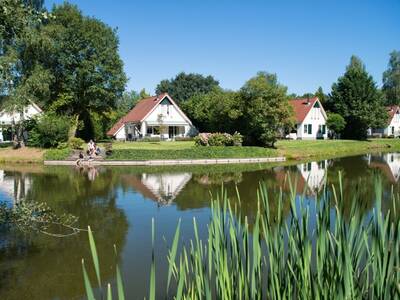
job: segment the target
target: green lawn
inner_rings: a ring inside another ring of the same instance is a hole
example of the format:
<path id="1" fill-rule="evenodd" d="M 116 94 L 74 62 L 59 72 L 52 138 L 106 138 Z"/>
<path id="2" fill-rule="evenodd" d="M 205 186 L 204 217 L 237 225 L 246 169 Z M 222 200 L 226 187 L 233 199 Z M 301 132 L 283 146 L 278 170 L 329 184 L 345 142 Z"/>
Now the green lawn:
<path id="1" fill-rule="evenodd" d="M 375 139 L 367 141 L 337 140 L 316 140 L 310 141 L 298 140 L 294 141 L 292 140 L 278 141 L 276 145 L 278 149 L 272 149 L 260 147 L 196 147 L 192 141 L 166 142 L 117 142 L 113 143 L 113 154 L 107 159 L 114 160 L 133 160 L 186 159 L 219 158 L 271 157 L 276 156 L 284 156 L 290 159 L 303 159 L 329 157 L 334 157 L 360 154 L 379 151 L 400 151 L 400 139 Z"/>
<path id="2" fill-rule="evenodd" d="M 113 148 L 113 154 L 107 159 L 116 160 L 157 160 L 180 159 L 201 159 L 224 158 L 240 158 L 263 157 L 268 157 L 277 156 L 277 150 L 260 147 L 196 147 L 185 142 L 181 142 L 184 143 L 180 149 L 179 144 L 169 146 L 162 143 L 158 148 L 148 148 L 144 145 L 140 145 L 139 148 L 127 146 L 125 149 L 119 148 Z M 134 143 L 137 144 L 145 144 L 143 143 Z M 155 147 L 153 145 L 149 147 Z"/>
<path id="3" fill-rule="evenodd" d="M 373 139 L 366 141 L 342 140 L 319 140 L 307 141 L 301 140 L 289 141 L 291 140 L 279 141 L 277 144 L 278 152 L 282 155 L 286 156 L 289 159 L 305 159 L 313 157 L 317 158 L 320 157 L 336 157 L 341 156 L 362 154 L 371 152 L 382 151 L 400 151 L 400 139 Z"/>

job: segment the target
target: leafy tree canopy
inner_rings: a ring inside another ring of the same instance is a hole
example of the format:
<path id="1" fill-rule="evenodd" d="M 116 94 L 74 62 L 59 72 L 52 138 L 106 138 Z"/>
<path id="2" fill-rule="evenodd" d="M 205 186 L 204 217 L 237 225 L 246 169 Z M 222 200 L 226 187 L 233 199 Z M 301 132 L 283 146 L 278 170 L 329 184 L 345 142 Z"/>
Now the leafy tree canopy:
<path id="1" fill-rule="evenodd" d="M 388 68 L 383 74 L 383 90 L 386 99 L 386 103 L 390 105 L 395 104 L 400 104 L 400 51 L 394 51 L 390 53 L 390 57 L 389 61 Z"/>
<path id="2" fill-rule="evenodd" d="M 276 75 L 264 72 L 259 72 L 256 76 L 247 81 L 240 91 L 240 95 L 243 107 L 243 122 L 241 122 L 241 126 L 246 129 L 244 131 L 248 143 L 260 144 L 273 147 L 282 129 L 293 127 L 292 110 L 288 102 L 286 87 L 278 83 Z"/>
<path id="3" fill-rule="evenodd" d="M 326 126 L 327 126 L 329 130 L 333 131 L 334 135 L 337 136 L 341 134 L 344 129 L 346 125 L 346 122 L 342 116 L 336 113 L 328 113 L 328 117 L 326 122 Z"/>
<path id="4" fill-rule="evenodd" d="M 222 132 L 233 133 L 236 131 L 240 131 L 239 120 L 242 115 L 242 109 L 238 93 L 231 91 L 224 90 L 216 86 L 212 91 L 206 94 L 196 94 L 182 104 L 182 108 L 187 114 L 201 132 Z"/>
<path id="5" fill-rule="evenodd" d="M 219 86 L 219 82 L 211 76 L 204 76 L 200 74 L 191 73 L 187 74 L 183 72 L 180 73 L 174 78 L 167 80 L 163 80 L 157 85 L 156 89 L 156 93 L 160 94 L 166 91 L 176 102 L 181 103 L 186 101 L 193 96 L 197 94 L 205 94 L 212 91 L 214 88 Z"/>
<path id="6" fill-rule="evenodd" d="M 340 114 L 346 122 L 346 126 L 343 132 L 343 137 L 351 139 L 367 139 L 367 128 L 378 128 L 384 126 L 387 120 L 387 113 L 383 105 L 383 97 L 381 93 L 377 88 L 372 76 L 368 74 L 363 63 L 358 57 L 352 56 L 349 64 L 344 75 L 340 77 L 337 82 L 333 84 L 330 96 L 332 104 L 332 108 L 333 112 Z"/>

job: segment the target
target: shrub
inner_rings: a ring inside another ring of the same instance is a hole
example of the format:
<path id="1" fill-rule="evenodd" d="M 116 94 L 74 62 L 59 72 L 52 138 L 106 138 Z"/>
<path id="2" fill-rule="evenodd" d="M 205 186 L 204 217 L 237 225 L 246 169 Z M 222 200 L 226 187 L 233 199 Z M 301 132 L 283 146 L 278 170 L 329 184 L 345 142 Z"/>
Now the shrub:
<path id="1" fill-rule="evenodd" d="M 199 135 L 194 138 L 195 144 L 197 146 L 208 146 L 208 139 L 211 134 L 209 133 L 200 133 Z"/>
<path id="2" fill-rule="evenodd" d="M 242 145 L 243 137 L 240 133 L 236 132 L 235 131 L 235 135 L 231 135 L 227 133 L 202 133 L 195 137 L 194 142 L 195 140 L 195 145 L 200 146 L 240 146 Z"/>
<path id="3" fill-rule="evenodd" d="M 224 133 L 214 133 L 209 136 L 208 141 L 209 146 L 229 146 L 233 145 L 232 137 L 230 134 Z"/>
<path id="4" fill-rule="evenodd" d="M 243 137 L 239 132 L 235 132 L 232 136 L 233 146 L 242 146 L 243 141 Z"/>
<path id="5" fill-rule="evenodd" d="M 82 149 L 83 144 L 85 143 L 83 139 L 75 137 L 73 137 L 69 139 L 68 144 L 71 149 Z"/>
<path id="6" fill-rule="evenodd" d="M 41 116 L 33 127 L 28 139 L 28 146 L 45 147 L 43 148 L 57 147 L 61 143 L 67 142 L 68 138 L 68 134 L 70 126 L 70 119 L 64 116 L 60 116 L 53 113 L 48 113 Z"/>

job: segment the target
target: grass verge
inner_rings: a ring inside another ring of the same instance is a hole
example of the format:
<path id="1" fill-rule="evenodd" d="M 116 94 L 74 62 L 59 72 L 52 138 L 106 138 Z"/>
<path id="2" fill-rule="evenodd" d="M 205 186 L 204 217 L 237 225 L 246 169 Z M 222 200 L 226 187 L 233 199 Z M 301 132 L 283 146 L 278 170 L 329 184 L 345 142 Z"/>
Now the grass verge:
<path id="1" fill-rule="evenodd" d="M 70 155 L 71 154 L 71 150 L 70 148 L 66 148 L 64 149 L 50 149 L 45 152 L 44 156 L 44 160 L 63 160 L 67 159 Z"/>
<path id="2" fill-rule="evenodd" d="M 276 149 L 271 149 L 260 147 L 191 147 L 193 148 L 181 149 L 127 149 L 121 149 L 113 150 L 113 154 L 106 159 L 113 160 L 159 160 L 182 159 L 205 159 L 228 158 L 240 158 L 263 157 L 270 157 L 278 155 Z"/>

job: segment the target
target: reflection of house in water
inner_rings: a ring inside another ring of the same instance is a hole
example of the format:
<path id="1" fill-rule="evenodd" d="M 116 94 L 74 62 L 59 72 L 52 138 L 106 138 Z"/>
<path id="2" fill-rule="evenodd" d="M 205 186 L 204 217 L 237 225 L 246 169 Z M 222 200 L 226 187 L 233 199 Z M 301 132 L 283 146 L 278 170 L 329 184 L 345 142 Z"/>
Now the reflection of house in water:
<path id="1" fill-rule="evenodd" d="M 13 204 L 17 204 L 24 199 L 31 186 L 31 178 L 22 173 L 13 173 L 7 172 L 3 170 L 0 170 L 0 192 L 3 192 L 13 200 Z"/>
<path id="2" fill-rule="evenodd" d="M 308 187 L 312 192 L 316 192 L 320 190 L 322 188 L 327 171 L 327 169 L 329 162 L 328 160 L 320 160 L 322 161 L 314 162 L 309 162 L 297 165 L 297 167 L 306 183 L 307 183 Z"/>
<path id="3" fill-rule="evenodd" d="M 192 173 L 156 173 L 150 174 L 144 173 L 138 176 L 132 175 L 123 175 L 121 176 L 125 183 L 126 183 L 132 187 L 138 192 L 142 194 L 145 197 L 154 200 L 163 205 L 167 205 L 171 203 L 177 196 L 187 183 L 192 177 Z"/>
<path id="4" fill-rule="evenodd" d="M 366 158 L 370 167 L 380 169 L 388 179 L 393 183 L 397 182 L 400 176 L 400 153 L 385 153 L 380 155 L 371 155 L 366 156 Z"/>

